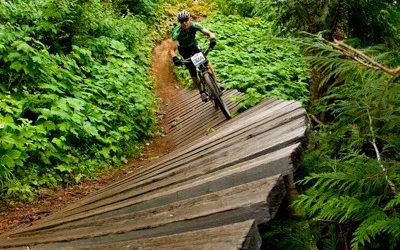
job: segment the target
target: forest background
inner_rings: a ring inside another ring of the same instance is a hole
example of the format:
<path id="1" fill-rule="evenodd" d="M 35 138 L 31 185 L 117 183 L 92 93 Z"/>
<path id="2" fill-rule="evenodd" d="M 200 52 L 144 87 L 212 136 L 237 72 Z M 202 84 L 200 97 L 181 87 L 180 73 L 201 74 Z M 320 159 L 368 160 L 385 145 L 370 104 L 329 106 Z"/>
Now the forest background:
<path id="1" fill-rule="evenodd" d="M 33 201 L 39 188 L 73 184 L 95 177 L 107 169 L 115 169 L 132 157 L 140 155 L 144 143 L 152 136 L 162 133 L 157 126 L 154 81 L 149 75 L 150 57 L 153 45 L 165 38 L 175 22 L 175 14 L 185 7 L 196 17 L 207 17 L 202 23 L 217 35 L 218 44 L 210 56 L 220 80 L 229 88 L 235 88 L 246 94 L 238 99 L 242 111 L 269 97 L 301 101 L 309 113 L 310 128 L 308 148 L 297 175 L 300 196 L 293 203 L 296 213 L 285 216 L 263 227 L 265 244 L 276 249 L 395 249 L 399 247 L 400 227 L 399 163 L 400 157 L 399 70 L 400 60 L 400 6 L 396 0 L 333 0 L 329 1 L 309 0 L 206 0 L 202 1 L 152 0 L 31 0 L 0 0 L 0 196 L 2 202 L 11 204 L 17 201 Z M 175 70 L 182 83 L 189 82 L 186 70 Z M 208 41 L 201 39 L 200 43 L 206 46 Z"/>

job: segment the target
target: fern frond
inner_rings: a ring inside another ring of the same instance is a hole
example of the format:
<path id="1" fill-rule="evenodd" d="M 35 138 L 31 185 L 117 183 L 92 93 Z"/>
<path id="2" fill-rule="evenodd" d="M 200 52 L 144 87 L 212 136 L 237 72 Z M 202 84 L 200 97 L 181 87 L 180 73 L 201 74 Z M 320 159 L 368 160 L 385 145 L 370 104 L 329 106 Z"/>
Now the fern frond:
<path id="1" fill-rule="evenodd" d="M 267 245 L 272 249 L 298 249 L 300 250 L 315 249 L 317 243 L 320 237 L 319 237 L 322 227 L 313 221 L 304 220 L 288 219 L 289 220 L 277 221 L 273 221 L 269 222 L 266 226 L 267 231 L 262 237 L 267 240 Z"/>
<path id="2" fill-rule="evenodd" d="M 399 209 L 400 205 L 400 195 L 398 194 L 396 194 L 394 198 L 393 198 L 388 202 L 384 208 L 385 212 L 386 211 L 394 209 Z"/>
<path id="3" fill-rule="evenodd" d="M 399 244 L 400 238 L 400 216 L 396 214 L 396 215 L 388 217 L 385 213 L 381 212 L 382 213 L 376 213 L 370 216 L 361 223 L 354 233 L 354 237 L 351 242 L 353 248 L 358 250 L 361 246 L 365 246 L 373 240 L 377 238 L 383 234 L 390 235 L 390 248 L 393 249 Z"/>

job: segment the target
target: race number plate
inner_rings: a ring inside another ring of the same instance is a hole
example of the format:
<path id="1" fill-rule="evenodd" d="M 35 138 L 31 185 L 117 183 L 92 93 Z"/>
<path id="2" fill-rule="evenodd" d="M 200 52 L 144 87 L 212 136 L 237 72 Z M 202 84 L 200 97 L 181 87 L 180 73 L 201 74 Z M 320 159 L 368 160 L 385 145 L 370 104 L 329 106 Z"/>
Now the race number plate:
<path id="1" fill-rule="evenodd" d="M 194 65 L 197 67 L 205 62 L 206 60 L 202 52 L 198 52 L 200 53 L 197 53 L 191 57 L 191 59 Z"/>

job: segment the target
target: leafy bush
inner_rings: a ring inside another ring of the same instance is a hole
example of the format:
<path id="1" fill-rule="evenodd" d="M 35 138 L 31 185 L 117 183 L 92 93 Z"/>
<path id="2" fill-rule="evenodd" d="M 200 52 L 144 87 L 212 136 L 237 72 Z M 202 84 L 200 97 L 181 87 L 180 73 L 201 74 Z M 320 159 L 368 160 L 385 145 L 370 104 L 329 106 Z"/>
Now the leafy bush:
<path id="1" fill-rule="evenodd" d="M 130 13 L 136 16 L 138 16 L 148 23 L 152 23 L 158 20 L 157 16 L 161 14 L 161 10 L 160 3 L 161 5 L 161 0 L 114 0 L 116 1 L 112 1 L 112 3 L 115 9 L 121 13 L 126 15 L 126 14 Z"/>
<path id="2" fill-rule="evenodd" d="M 262 231 L 263 245 L 267 246 L 267 249 L 279 249 L 302 250 L 317 249 L 332 250 L 339 249 L 339 244 L 340 242 L 336 235 L 337 230 L 334 225 L 330 225 L 326 226 L 316 221 L 310 220 L 305 220 L 301 217 L 293 217 L 295 218 L 274 219 L 262 225 L 260 229 Z M 330 235 L 327 237 L 326 233 Z"/>
<path id="3" fill-rule="evenodd" d="M 34 191 L 40 186 L 54 186 L 60 183 L 79 182 L 81 178 L 92 176 L 100 169 L 110 165 L 116 165 L 126 161 L 126 157 L 138 152 L 142 141 L 150 135 L 155 123 L 154 113 L 155 107 L 155 99 L 153 93 L 153 83 L 148 77 L 149 56 L 151 48 L 150 42 L 143 35 L 148 28 L 143 22 L 131 15 L 120 18 L 96 0 L 79 1 L 2 1 L 0 8 L 0 20 L 4 21 L 0 26 L 0 61 L 2 65 L 0 72 L 0 184 L 1 199 L 10 201 L 19 199 L 30 200 L 34 197 Z"/>
<path id="4" fill-rule="evenodd" d="M 223 13 L 221 14 L 230 15 L 240 15 L 245 17 L 249 17 L 253 16 L 253 13 L 255 9 L 257 9 L 258 5 L 259 5 L 258 1 L 254 0 L 216 0 L 216 5 L 217 3 L 218 9 Z"/>

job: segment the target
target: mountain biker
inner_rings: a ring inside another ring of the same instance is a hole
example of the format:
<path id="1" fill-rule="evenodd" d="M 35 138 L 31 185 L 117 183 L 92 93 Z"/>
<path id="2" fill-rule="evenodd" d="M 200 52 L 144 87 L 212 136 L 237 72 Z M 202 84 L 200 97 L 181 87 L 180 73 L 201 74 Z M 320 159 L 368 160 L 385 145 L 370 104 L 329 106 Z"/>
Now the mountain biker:
<path id="1" fill-rule="evenodd" d="M 176 50 L 177 48 L 180 55 L 185 59 L 186 59 L 199 52 L 202 52 L 195 37 L 197 31 L 199 31 L 210 38 L 210 48 L 214 48 L 216 44 L 215 34 L 211 32 L 196 22 L 192 21 L 189 11 L 183 10 L 177 14 L 177 18 L 180 23 L 172 29 L 172 41 L 175 41 L 174 45 L 170 53 L 172 57 L 173 62 L 176 66 L 180 66 L 184 63 L 177 57 Z M 190 74 L 192 79 L 195 86 L 200 92 L 201 97 L 202 101 L 207 101 L 207 96 L 202 90 L 200 81 L 197 76 L 196 69 L 193 63 L 190 62 L 185 64 Z M 207 64 L 211 72 L 215 75 L 214 71 L 210 63 Z M 221 89 L 224 88 L 220 85 Z"/>

